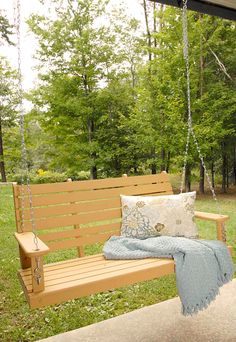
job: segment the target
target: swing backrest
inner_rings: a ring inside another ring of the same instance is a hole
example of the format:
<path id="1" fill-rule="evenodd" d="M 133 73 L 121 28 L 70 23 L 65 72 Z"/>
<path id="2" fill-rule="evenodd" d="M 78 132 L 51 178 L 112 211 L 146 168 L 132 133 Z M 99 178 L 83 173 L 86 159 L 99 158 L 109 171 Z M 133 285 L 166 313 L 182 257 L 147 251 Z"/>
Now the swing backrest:
<path id="1" fill-rule="evenodd" d="M 121 213 L 121 206 L 120 195 L 157 195 L 172 194 L 172 188 L 167 174 L 163 172 L 162 174 L 129 177 L 111 178 L 106 179 L 45 184 L 30 185 L 32 196 L 33 211 L 37 233 L 44 242 L 50 247 L 50 251 L 72 248 L 106 241 L 111 235 L 120 235 Z M 27 186 L 24 186 L 23 192 L 21 185 L 13 184 L 16 218 L 17 232 L 28 231 L 32 231 L 32 225 L 30 221 L 30 205 L 28 196 L 21 196 L 22 193 L 27 194 Z"/>

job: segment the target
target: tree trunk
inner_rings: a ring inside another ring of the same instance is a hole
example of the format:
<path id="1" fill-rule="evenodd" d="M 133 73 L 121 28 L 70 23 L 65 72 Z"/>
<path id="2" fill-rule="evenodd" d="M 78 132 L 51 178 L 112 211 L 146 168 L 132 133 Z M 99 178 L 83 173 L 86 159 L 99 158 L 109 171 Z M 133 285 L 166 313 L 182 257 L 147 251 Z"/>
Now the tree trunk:
<path id="1" fill-rule="evenodd" d="M 236 141 L 234 144 L 234 150 L 233 155 L 234 153 L 233 166 L 233 181 L 235 186 L 236 184 Z"/>
<path id="2" fill-rule="evenodd" d="M 92 165 L 90 169 L 90 178 L 93 179 L 97 179 L 97 168 L 95 164 L 96 162 L 96 152 L 92 151 L 90 155 L 92 161 Z M 89 144 L 91 144 L 93 140 L 94 128 L 94 121 L 92 119 L 88 119 L 88 136 Z"/>
<path id="3" fill-rule="evenodd" d="M 170 165 L 170 155 L 171 157 L 170 151 L 168 151 L 167 158 L 166 172 L 169 173 Z"/>
<path id="4" fill-rule="evenodd" d="M 203 94 L 204 75 L 204 66 L 203 47 L 203 43 L 202 36 L 200 33 L 200 58 L 199 62 L 200 68 L 199 87 L 199 97 L 202 98 Z M 200 163 L 200 174 L 199 187 L 199 191 L 202 195 L 203 194 L 205 189 L 204 188 L 205 184 L 204 183 L 204 178 L 205 174 L 204 173 L 204 169 L 201 162 Z M 202 23 L 202 14 L 199 14 L 199 18 L 201 25 Z"/>
<path id="5" fill-rule="evenodd" d="M 90 175 L 91 179 L 97 179 L 97 167 L 96 166 L 92 166 L 90 171 Z"/>
<path id="6" fill-rule="evenodd" d="M 151 166 L 151 172 L 152 174 L 156 174 L 157 173 L 157 169 L 155 164 L 153 163 Z"/>
<path id="7" fill-rule="evenodd" d="M 202 35 L 200 34 L 200 68 L 199 87 L 199 95 L 201 99 L 203 95 L 203 89 L 204 77 L 203 79 L 204 73 L 204 65 L 203 48 Z M 204 173 L 204 169 L 201 162 L 200 163 L 200 174 L 199 187 L 199 191 L 202 195 L 204 192 L 204 178 L 205 174 Z M 202 22 L 202 14 L 199 14 L 199 18 L 201 24 Z"/>
<path id="8" fill-rule="evenodd" d="M 228 156 L 226 156 L 226 184 L 227 190 L 229 187 L 229 163 Z"/>
<path id="9" fill-rule="evenodd" d="M 185 176 L 185 188 L 186 192 L 190 192 L 191 190 L 191 166 L 187 163 L 186 167 Z"/>
<path id="10" fill-rule="evenodd" d="M 165 163 L 165 150 L 163 147 L 161 150 L 161 171 L 165 171 L 166 170 Z"/>
<path id="11" fill-rule="evenodd" d="M 135 67 L 132 61 L 131 63 L 130 69 L 131 73 L 132 83 L 132 87 L 134 90 L 135 86 Z"/>
<path id="12" fill-rule="evenodd" d="M 200 173 L 199 188 L 199 192 L 202 194 L 204 194 L 204 176 L 205 174 L 204 169 L 201 162 L 200 163 Z"/>
<path id="13" fill-rule="evenodd" d="M 2 182 L 7 182 L 5 168 L 4 157 L 3 142 L 2 127 L 1 116 L 0 119 L 0 170 Z"/>
<path id="14" fill-rule="evenodd" d="M 213 151 L 214 153 L 212 146 L 211 149 L 211 182 L 214 189 L 215 187 L 215 167 L 214 156 Z"/>
<path id="15" fill-rule="evenodd" d="M 213 188 L 215 188 L 215 172 L 214 161 L 212 158 L 211 167 L 211 180 Z"/>
<path id="16" fill-rule="evenodd" d="M 156 4 L 157 3 L 153 2 L 153 25 L 154 41 L 154 46 L 156 49 L 157 45 L 157 37 L 156 39 L 157 27 L 156 12 Z"/>
<path id="17" fill-rule="evenodd" d="M 199 93 L 201 99 L 203 95 L 204 76 L 204 65 L 203 48 L 203 41 L 201 33 L 200 36 L 200 66 L 200 70 L 199 87 Z M 199 14 L 199 18 L 201 25 L 202 23 L 202 19 L 203 15 L 201 14 Z"/>
<path id="18" fill-rule="evenodd" d="M 157 173 L 157 169 L 155 161 L 156 159 L 156 155 L 155 148 L 152 148 L 151 151 L 151 156 L 153 160 L 152 164 L 151 165 L 151 170 L 152 174 L 156 174 Z"/>
<path id="19" fill-rule="evenodd" d="M 227 169 L 227 158 L 225 148 L 225 143 L 222 143 L 222 189 L 223 193 L 226 193 L 226 185 Z"/>
<path id="20" fill-rule="evenodd" d="M 144 15 L 145 17 L 146 31 L 147 37 L 149 50 L 148 53 L 149 63 L 152 59 L 151 48 L 152 45 L 151 40 L 151 34 L 149 29 L 148 16 L 146 0 L 143 0 Z M 150 69 L 150 66 L 149 67 Z"/>
<path id="21" fill-rule="evenodd" d="M 121 167 L 120 160 L 116 157 L 115 156 L 114 163 L 114 168 L 116 172 L 116 174 L 117 176 L 121 174 Z"/>

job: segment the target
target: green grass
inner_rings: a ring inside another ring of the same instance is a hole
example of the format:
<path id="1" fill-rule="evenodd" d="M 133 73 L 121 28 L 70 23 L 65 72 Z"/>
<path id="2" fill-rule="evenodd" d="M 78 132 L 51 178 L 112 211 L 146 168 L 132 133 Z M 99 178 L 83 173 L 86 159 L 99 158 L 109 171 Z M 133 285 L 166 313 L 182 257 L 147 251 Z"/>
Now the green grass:
<path id="1" fill-rule="evenodd" d="M 140 308 L 144 306 L 153 304 L 177 296 L 177 293 L 174 275 L 165 277 L 155 280 L 141 283 L 121 289 L 91 296 L 84 298 L 70 301 L 62 304 L 40 309 L 30 310 L 25 300 L 16 274 L 19 267 L 19 261 L 17 244 L 13 237 L 15 226 L 13 207 L 13 199 L 10 187 L 2 186 L 0 190 L 0 341 L 7 341 L 11 342 L 16 341 L 33 341 L 67 331 L 78 328 Z M 228 237 L 228 243 L 233 245 L 234 261 L 236 263 L 236 209 L 236 195 L 232 193 L 228 195 L 220 195 L 219 197 L 223 213 L 230 215 L 230 220 L 227 225 Z M 215 225 L 211 223 L 198 221 L 199 230 L 202 238 L 213 239 L 216 237 Z M 215 205 L 208 194 L 198 199 L 196 204 L 197 210 L 212 212 L 217 212 Z M 98 246 L 87 248 L 87 253 L 97 253 L 101 247 Z M 64 256 L 67 257 L 74 252 L 64 252 Z"/>

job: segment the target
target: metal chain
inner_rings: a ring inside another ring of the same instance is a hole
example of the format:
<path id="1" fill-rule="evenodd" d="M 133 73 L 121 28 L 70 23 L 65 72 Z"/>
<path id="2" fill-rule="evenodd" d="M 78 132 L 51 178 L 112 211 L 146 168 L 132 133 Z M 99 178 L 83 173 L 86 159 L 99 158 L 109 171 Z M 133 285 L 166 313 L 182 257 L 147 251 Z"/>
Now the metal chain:
<path id="1" fill-rule="evenodd" d="M 35 257 L 35 260 L 36 266 L 34 270 L 34 277 L 37 283 L 37 285 L 39 285 L 42 279 L 42 274 L 41 276 L 42 271 L 40 267 L 40 259 L 39 257 Z"/>
<path id="2" fill-rule="evenodd" d="M 186 68 L 187 93 L 187 97 L 188 119 L 188 129 L 186 145 L 184 157 L 184 163 L 181 182 L 180 193 L 183 192 L 185 176 L 186 176 L 186 170 L 188 153 L 189 149 L 190 137 L 192 135 L 194 143 L 196 147 L 201 163 L 205 173 L 208 184 L 212 194 L 213 200 L 215 201 L 217 208 L 219 214 L 221 214 L 221 208 L 218 200 L 213 186 L 201 151 L 199 144 L 194 131 L 192 123 L 191 103 L 190 80 L 189 55 L 188 27 L 187 8 L 187 0 L 183 0 L 182 20 L 183 28 L 183 54 L 185 62 Z M 226 233 L 224 228 L 223 230 L 223 237 L 226 241 Z"/>
<path id="3" fill-rule="evenodd" d="M 25 195 L 26 197 L 24 182 L 24 176 L 23 172 L 26 171 L 26 179 L 27 191 L 29 200 L 30 208 L 30 219 L 32 227 L 32 231 L 34 235 L 35 250 L 39 250 L 38 238 L 37 238 L 33 207 L 32 194 L 30 186 L 28 165 L 27 160 L 27 154 L 25 140 L 25 130 L 24 119 L 23 96 L 22 74 L 21 59 L 21 30 L 20 32 L 21 24 L 21 13 L 20 0 L 17 0 L 16 5 L 16 10 L 14 7 L 15 16 L 15 20 L 17 40 L 17 48 L 18 78 L 18 93 L 19 101 L 20 123 L 21 145 L 21 152 L 22 156 L 21 163 L 22 163 L 21 167 L 22 171 L 21 182 L 21 192 L 20 190 L 21 196 L 22 209 L 21 220 L 21 229 L 23 233 L 24 229 L 25 213 L 24 214 L 25 207 Z"/>

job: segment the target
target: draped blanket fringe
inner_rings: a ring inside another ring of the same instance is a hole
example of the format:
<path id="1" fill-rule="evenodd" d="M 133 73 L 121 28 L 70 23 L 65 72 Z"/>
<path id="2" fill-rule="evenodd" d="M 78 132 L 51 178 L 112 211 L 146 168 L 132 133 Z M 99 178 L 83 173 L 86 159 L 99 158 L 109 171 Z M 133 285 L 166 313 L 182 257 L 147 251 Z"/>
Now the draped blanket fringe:
<path id="1" fill-rule="evenodd" d="M 145 239 L 143 240 L 130 238 L 126 238 L 121 236 L 113 236 L 104 244 L 103 252 L 106 259 L 123 259 L 160 258 L 174 258 L 175 262 L 176 276 L 176 280 L 179 294 L 182 304 L 182 312 L 185 316 L 195 314 L 204 309 L 214 300 L 219 293 L 219 288 L 231 280 L 234 272 L 234 268 L 231 256 L 226 245 L 222 241 L 200 240 L 191 239 L 180 237 L 163 236 Z"/>

